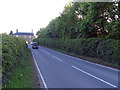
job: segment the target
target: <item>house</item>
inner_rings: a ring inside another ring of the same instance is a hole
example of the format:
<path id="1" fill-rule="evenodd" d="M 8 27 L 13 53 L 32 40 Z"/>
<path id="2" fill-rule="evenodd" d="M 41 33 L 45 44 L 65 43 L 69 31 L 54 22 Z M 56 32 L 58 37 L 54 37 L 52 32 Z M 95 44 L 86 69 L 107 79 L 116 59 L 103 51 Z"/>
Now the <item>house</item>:
<path id="1" fill-rule="evenodd" d="M 18 32 L 18 29 L 16 29 L 16 33 L 12 34 L 9 35 L 11 35 L 25 39 L 25 40 L 27 44 L 31 44 L 32 41 L 35 37 L 33 31 L 33 29 L 31 33 L 25 32 Z"/>

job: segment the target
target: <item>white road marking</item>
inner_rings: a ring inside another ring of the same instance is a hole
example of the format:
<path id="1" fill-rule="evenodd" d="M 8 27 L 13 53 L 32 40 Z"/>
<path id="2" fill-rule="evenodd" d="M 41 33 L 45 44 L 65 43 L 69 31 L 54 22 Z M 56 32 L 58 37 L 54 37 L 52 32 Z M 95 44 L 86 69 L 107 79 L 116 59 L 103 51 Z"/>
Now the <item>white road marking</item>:
<path id="1" fill-rule="evenodd" d="M 90 76 L 94 78 L 107 84 L 115 88 L 116 88 L 118 87 L 106 81 L 95 76 L 91 74 L 80 69 L 74 66 L 71 66 L 74 68 Z"/>
<path id="2" fill-rule="evenodd" d="M 74 68 L 84 73 L 85 74 L 86 74 L 96 79 L 109 85 L 115 88 L 116 88 L 118 87 L 100 78 L 89 73 L 84 71 L 85 70 L 82 70 L 74 66 L 71 66 Z M 117 71 L 119 70 L 111 68 L 110 68 L 106 66 L 101 65 L 90 62 L 84 60 L 71 56 L 58 52 L 57 53 L 73 58 L 84 62 L 85 62 L 89 63 L 103 67 Z M 63 60 L 62 60 L 55 56 L 51 56 L 54 58 L 64 63 Z M 44 52 L 50 55 L 51 55 L 51 54 L 43 50 L 42 51 Z"/>
<path id="3" fill-rule="evenodd" d="M 42 51 L 47 54 L 50 55 L 51 55 L 51 54 L 41 49 L 41 51 Z"/>
<path id="4" fill-rule="evenodd" d="M 65 54 L 64 54 L 60 52 L 54 51 L 57 53 L 68 57 L 71 58 L 77 59 L 77 60 L 89 63 L 95 65 L 109 69 L 116 71 L 120 71 L 117 69 L 116 69 L 109 67 L 105 66 L 95 63 L 90 62 L 85 60 L 83 60 L 79 58 L 75 57 Z M 52 50 L 51 49 L 51 51 L 52 51 Z"/>
<path id="5" fill-rule="evenodd" d="M 54 58 L 62 62 L 63 62 L 63 61 L 55 56 L 51 56 Z"/>
<path id="6" fill-rule="evenodd" d="M 102 67 L 109 69 L 116 71 L 120 71 L 119 70 L 109 67 L 105 66 L 95 63 L 94 63 L 84 60 L 78 58 L 76 59 L 82 61 L 95 65 Z"/>
<path id="7" fill-rule="evenodd" d="M 41 78 L 45 88 L 47 89 L 45 90 L 49 90 L 47 88 L 47 86 L 43 77 L 39 68 L 35 58 L 33 52 L 31 50 L 34 60 L 34 61 L 36 65 L 36 66 Z"/>

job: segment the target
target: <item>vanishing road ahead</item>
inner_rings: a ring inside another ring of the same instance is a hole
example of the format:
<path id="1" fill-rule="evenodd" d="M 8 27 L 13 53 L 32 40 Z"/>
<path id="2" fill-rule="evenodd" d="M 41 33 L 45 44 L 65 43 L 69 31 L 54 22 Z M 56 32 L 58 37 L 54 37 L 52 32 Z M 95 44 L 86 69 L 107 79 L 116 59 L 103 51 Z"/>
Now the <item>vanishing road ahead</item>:
<path id="1" fill-rule="evenodd" d="M 39 76 L 40 76 L 43 83 L 43 86 L 46 88 L 118 88 L 118 70 L 114 69 L 104 66 L 96 64 L 91 63 L 87 61 L 77 58 L 61 53 L 44 47 L 39 46 L 39 49 L 34 49 L 30 48 L 33 46 L 29 45 L 30 50 L 31 49 L 34 59 L 38 72 Z"/>

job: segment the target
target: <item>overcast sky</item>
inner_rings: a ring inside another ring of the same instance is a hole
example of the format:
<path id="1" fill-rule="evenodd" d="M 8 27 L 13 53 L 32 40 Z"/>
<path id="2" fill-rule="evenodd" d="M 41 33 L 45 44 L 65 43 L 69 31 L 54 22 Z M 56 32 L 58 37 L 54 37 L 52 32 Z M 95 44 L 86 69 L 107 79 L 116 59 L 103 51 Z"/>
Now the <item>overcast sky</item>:
<path id="1" fill-rule="evenodd" d="M 36 34 L 36 33 L 39 29 L 40 28 L 47 26 L 49 22 L 50 21 L 56 17 L 57 17 L 61 14 L 58 14 L 63 11 L 64 7 L 70 0 L 0 0 L 0 33 L 8 33 L 8 35 L 11 30 L 15 33 L 17 28 L 19 32 L 31 32 L 33 28 L 34 34 Z"/>

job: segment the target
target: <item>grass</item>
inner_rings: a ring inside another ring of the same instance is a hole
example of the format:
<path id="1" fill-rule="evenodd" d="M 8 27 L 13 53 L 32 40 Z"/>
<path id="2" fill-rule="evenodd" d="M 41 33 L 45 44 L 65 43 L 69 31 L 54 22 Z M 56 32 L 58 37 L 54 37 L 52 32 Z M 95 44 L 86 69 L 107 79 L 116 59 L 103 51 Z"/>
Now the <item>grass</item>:
<path id="1" fill-rule="evenodd" d="M 23 57 L 20 58 L 20 62 L 16 67 L 13 72 L 13 73 L 10 77 L 10 81 L 6 88 L 33 88 L 31 87 L 35 86 L 36 82 L 37 82 L 35 76 L 36 75 L 33 64 L 31 58 L 32 55 L 31 54 L 30 50 L 25 50 L 24 53 Z"/>
<path id="2" fill-rule="evenodd" d="M 44 46 L 44 47 L 52 49 L 56 51 L 58 51 L 62 53 L 70 55 L 75 57 L 89 61 L 95 63 L 107 66 L 117 69 L 120 69 L 120 66 L 119 65 L 107 62 L 104 62 L 106 61 L 98 58 L 89 57 L 75 54 L 75 53 L 65 51 L 65 50 L 58 49 L 46 46 Z"/>

